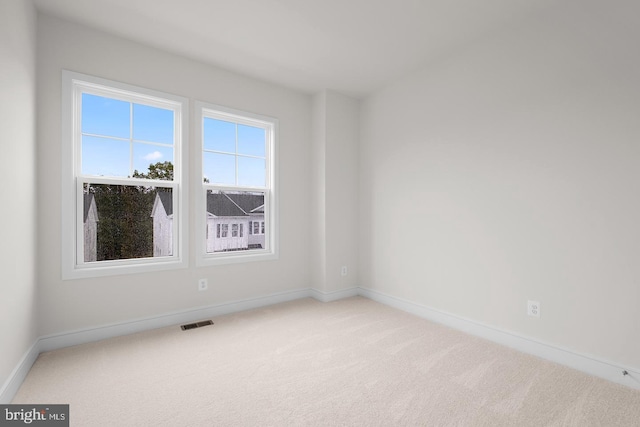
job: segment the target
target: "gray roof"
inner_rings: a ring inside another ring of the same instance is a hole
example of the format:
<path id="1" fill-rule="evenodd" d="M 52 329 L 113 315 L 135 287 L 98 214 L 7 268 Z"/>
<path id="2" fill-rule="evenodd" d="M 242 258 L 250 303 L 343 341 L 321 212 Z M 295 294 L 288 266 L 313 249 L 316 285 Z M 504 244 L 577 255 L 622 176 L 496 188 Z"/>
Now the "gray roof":
<path id="1" fill-rule="evenodd" d="M 207 212 L 219 217 L 236 217 L 249 216 L 250 213 L 264 213 L 264 195 L 252 193 L 239 193 L 215 192 L 209 191 L 207 194 Z M 158 191 L 157 194 L 164 208 L 167 215 L 173 214 L 173 202 L 172 193 L 165 191 Z"/>
<path id="2" fill-rule="evenodd" d="M 83 218 L 83 222 L 86 222 L 88 217 L 89 212 L 92 202 L 94 202 L 95 198 L 93 193 L 85 193 L 83 199 L 83 207 L 84 213 Z M 96 213 L 96 220 L 97 218 L 97 211 Z"/>
<path id="3" fill-rule="evenodd" d="M 247 213 L 264 213 L 264 194 L 248 193 L 241 193 L 237 194 L 231 193 L 227 193 L 228 197 L 234 201 L 241 209 Z"/>
<path id="4" fill-rule="evenodd" d="M 158 191 L 157 194 L 163 206 L 167 216 L 168 216 L 172 215 L 173 211 L 173 201 L 172 192 L 164 191 Z"/>
<path id="5" fill-rule="evenodd" d="M 249 216 L 250 213 L 264 204 L 264 195 L 260 194 L 242 193 L 211 192 L 207 192 L 207 211 L 216 216 L 225 217 L 234 216 L 232 217 Z M 263 209 L 258 211 L 263 214 Z"/>

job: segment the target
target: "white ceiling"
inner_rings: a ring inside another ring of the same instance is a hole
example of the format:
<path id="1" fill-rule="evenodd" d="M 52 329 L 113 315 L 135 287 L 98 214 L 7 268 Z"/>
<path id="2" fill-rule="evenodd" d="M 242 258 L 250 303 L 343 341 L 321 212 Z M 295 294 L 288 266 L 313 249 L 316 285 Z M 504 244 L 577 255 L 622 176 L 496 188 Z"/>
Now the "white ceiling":
<path id="1" fill-rule="evenodd" d="M 458 48 L 505 26 L 512 25 L 552 4 L 552 0 L 224 0 L 35 0 L 36 7 L 42 12 L 80 23 L 136 41 L 244 74 L 310 93 L 330 88 L 359 98 L 379 88 L 398 77 L 450 50 Z"/>

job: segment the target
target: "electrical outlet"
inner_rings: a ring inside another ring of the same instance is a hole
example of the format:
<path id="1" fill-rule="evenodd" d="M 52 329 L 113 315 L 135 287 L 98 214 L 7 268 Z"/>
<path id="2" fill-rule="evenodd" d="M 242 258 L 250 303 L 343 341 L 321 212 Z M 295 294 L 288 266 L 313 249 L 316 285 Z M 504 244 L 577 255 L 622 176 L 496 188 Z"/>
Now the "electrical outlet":
<path id="1" fill-rule="evenodd" d="M 539 318 L 540 316 L 540 302 L 536 301 L 529 300 L 528 303 L 528 307 L 527 314 L 530 316 Z"/>
<path id="2" fill-rule="evenodd" d="M 342 266 L 341 269 L 341 276 L 347 276 L 348 272 L 348 270 L 347 266 Z"/>
<path id="3" fill-rule="evenodd" d="M 198 284 L 198 290 L 201 291 L 206 291 L 208 288 L 208 280 L 205 278 L 201 278 L 203 279 L 199 279 Z"/>

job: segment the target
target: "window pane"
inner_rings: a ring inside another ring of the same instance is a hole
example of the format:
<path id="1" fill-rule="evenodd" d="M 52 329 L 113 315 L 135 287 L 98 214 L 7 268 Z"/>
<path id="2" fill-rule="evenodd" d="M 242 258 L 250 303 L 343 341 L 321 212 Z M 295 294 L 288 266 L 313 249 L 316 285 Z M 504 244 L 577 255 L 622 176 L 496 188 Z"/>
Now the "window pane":
<path id="1" fill-rule="evenodd" d="M 236 153 L 236 125 L 233 123 L 204 117 L 204 148 L 208 150 L 222 151 L 232 153 Z"/>
<path id="2" fill-rule="evenodd" d="M 109 98 L 83 93 L 82 96 L 82 119 L 81 128 L 83 133 L 124 138 L 130 138 L 130 103 Z"/>
<path id="3" fill-rule="evenodd" d="M 84 262 L 168 256 L 173 255 L 173 200 L 171 188 L 158 188 L 138 186 L 94 184 L 86 184 L 84 188 L 84 214 L 83 218 L 84 230 Z"/>
<path id="4" fill-rule="evenodd" d="M 174 111 L 155 107 L 138 104 L 133 104 L 133 138 L 137 140 L 170 144 L 174 144 Z"/>
<path id="5" fill-rule="evenodd" d="M 125 177 L 130 176 L 130 166 L 129 162 L 130 156 L 130 144 L 126 141 L 86 136 L 82 136 L 82 174 L 87 175 Z"/>
<path id="6" fill-rule="evenodd" d="M 173 148 L 150 144 L 138 143 L 133 143 L 134 169 L 145 178 L 154 179 L 160 179 L 173 180 Z"/>
<path id="7" fill-rule="evenodd" d="M 265 180 L 265 176 L 266 168 L 264 159 L 244 157 L 238 157 L 238 185 L 258 187 L 264 187 L 266 183 Z"/>
<path id="8" fill-rule="evenodd" d="M 258 234 L 260 230 L 259 225 L 264 219 L 264 192 L 232 192 L 213 190 L 207 190 L 207 226 L 213 225 L 223 231 L 217 235 L 208 234 L 206 245 L 208 253 L 234 251 L 262 249 L 266 247 L 264 234 Z M 249 223 L 255 227 L 256 233 L 252 234 L 253 230 Z M 245 234 L 245 228 L 251 231 Z"/>
<path id="9" fill-rule="evenodd" d="M 208 180 L 211 183 L 236 185 L 235 174 L 235 155 L 230 155 L 204 152 L 203 155 L 203 166 L 204 178 Z"/>
<path id="10" fill-rule="evenodd" d="M 265 129 L 243 125 L 238 125 L 238 154 L 257 156 L 265 157 L 265 147 L 266 143 L 265 138 Z"/>

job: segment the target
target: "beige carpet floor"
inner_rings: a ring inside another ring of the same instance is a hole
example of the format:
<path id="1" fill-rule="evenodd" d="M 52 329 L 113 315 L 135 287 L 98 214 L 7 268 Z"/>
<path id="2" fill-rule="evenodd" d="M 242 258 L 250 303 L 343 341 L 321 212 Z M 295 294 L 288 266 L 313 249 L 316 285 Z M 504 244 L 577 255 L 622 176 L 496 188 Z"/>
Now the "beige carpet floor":
<path id="1" fill-rule="evenodd" d="M 360 297 L 326 303 L 305 299 L 212 319 L 216 324 L 184 332 L 177 326 L 41 353 L 12 403 L 69 403 L 72 426 L 474 426 L 640 426 L 640 392 L 479 339 Z"/>

